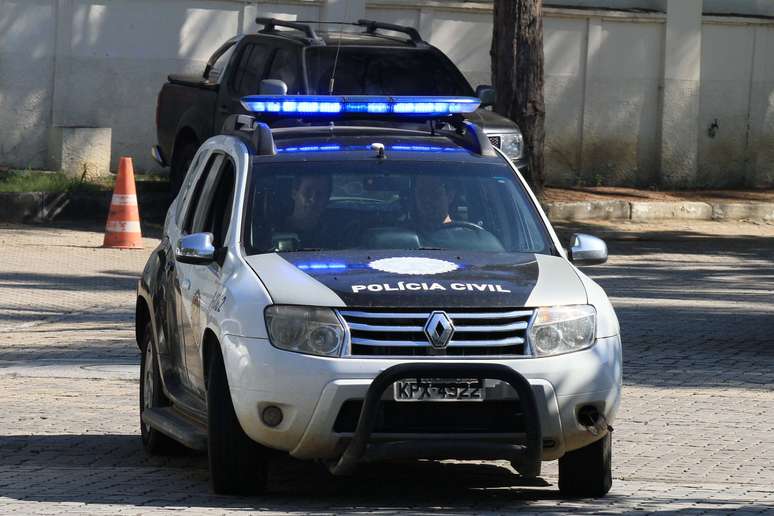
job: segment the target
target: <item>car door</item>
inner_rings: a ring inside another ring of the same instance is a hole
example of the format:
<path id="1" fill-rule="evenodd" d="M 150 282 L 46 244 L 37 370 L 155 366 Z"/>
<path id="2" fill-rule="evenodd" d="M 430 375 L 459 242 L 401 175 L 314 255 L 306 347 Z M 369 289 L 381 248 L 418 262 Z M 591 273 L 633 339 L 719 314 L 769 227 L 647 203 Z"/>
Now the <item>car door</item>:
<path id="1" fill-rule="evenodd" d="M 182 357 L 183 367 L 180 372 L 181 382 L 185 389 L 191 392 L 196 390 L 189 379 L 186 348 L 193 339 L 192 335 L 195 330 L 192 326 L 191 303 L 193 299 L 192 268 L 198 266 L 176 262 L 175 271 L 175 302 L 177 310 L 177 323 L 179 340 L 177 347 Z M 205 166 L 192 185 L 190 194 L 182 213 L 179 233 L 177 239 L 194 232 L 196 217 L 201 208 L 207 188 L 214 180 L 225 158 L 223 153 L 215 151 L 211 153 Z"/>
<path id="2" fill-rule="evenodd" d="M 210 312 L 217 309 L 223 290 L 223 273 L 222 268 L 234 199 L 235 175 L 234 161 L 230 156 L 221 154 L 219 159 L 206 179 L 191 225 L 191 233 L 212 233 L 214 246 L 216 250 L 216 261 L 206 265 L 181 264 L 180 270 L 187 288 L 181 290 L 181 306 L 183 310 L 186 329 L 183 333 L 185 341 L 185 356 L 187 383 L 198 395 L 204 396 L 205 390 L 201 350 Z"/>
<path id="3" fill-rule="evenodd" d="M 259 93 L 260 83 L 265 76 L 267 66 L 271 59 L 273 48 L 268 42 L 263 42 L 252 39 L 245 39 L 237 49 L 232 66 L 230 66 L 227 80 L 221 81 L 219 92 L 216 115 L 213 120 L 214 125 L 213 132 L 217 134 L 221 129 L 226 117 L 232 114 L 243 114 L 247 112 L 241 104 L 241 98 L 245 96 Z"/>

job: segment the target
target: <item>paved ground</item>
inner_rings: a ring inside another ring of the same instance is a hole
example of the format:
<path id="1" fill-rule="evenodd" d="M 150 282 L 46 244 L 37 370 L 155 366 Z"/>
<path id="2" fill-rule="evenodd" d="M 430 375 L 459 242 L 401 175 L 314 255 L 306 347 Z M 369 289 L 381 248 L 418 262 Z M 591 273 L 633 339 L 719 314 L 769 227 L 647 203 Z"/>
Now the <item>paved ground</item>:
<path id="1" fill-rule="evenodd" d="M 134 280 L 154 242 L 149 238 L 146 251 L 100 250 L 101 233 L 26 227 L 0 227 L 0 514 L 132 514 L 192 512 L 214 514 L 263 510 L 278 513 L 394 513 L 408 510 L 427 513 L 510 512 L 576 512 L 581 514 L 674 512 L 681 514 L 774 513 L 774 225 L 699 223 L 691 226 L 668 224 L 649 226 L 630 224 L 581 228 L 606 236 L 613 256 L 608 265 L 588 269 L 606 288 L 617 307 L 623 330 L 625 361 L 624 401 L 614 430 L 614 488 L 606 499 L 594 501 L 561 501 L 556 494 L 556 464 L 547 464 L 542 485 L 524 485 L 505 464 L 434 462 L 400 464 L 367 469 L 352 479 L 332 479 L 317 465 L 283 460 L 274 466 L 271 494 L 258 500 L 217 497 L 208 494 L 206 460 L 198 455 L 162 459 L 146 457 L 141 450 L 137 422 L 137 355 L 132 330 Z"/>

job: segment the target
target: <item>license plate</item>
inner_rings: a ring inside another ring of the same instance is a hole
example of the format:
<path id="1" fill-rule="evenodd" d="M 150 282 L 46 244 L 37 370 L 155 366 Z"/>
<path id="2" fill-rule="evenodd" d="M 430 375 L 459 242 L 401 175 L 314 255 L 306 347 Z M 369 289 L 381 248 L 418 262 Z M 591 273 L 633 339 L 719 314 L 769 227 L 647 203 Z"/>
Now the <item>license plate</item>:
<path id="1" fill-rule="evenodd" d="M 445 380 L 425 379 L 400 380 L 394 383 L 394 401 L 483 401 L 485 397 L 484 381 L 476 379 Z"/>

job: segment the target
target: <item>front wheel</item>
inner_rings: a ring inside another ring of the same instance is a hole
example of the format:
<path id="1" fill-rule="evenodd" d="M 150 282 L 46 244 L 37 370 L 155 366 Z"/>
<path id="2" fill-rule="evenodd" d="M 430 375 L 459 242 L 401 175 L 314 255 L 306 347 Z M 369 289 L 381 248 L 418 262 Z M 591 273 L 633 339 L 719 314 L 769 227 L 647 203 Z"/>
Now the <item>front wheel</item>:
<path id="1" fill-rule="evenodd" d="M 197 144 L 193 142 L 187 142 L 180 145 L 176 150 L 173 156 L 170 168 L 170 194 L 173 201 L 179 192 L 198 148 Z"/>
<path id="2" fill-rule="evenodd" d="M 267 479 L 267 449 L 252 440 L 244 433 L 235 413 L 228 385 L 224 363 L 219 353 L 215 352 L 211 360 L 207 385 L 208 439 L 208 451 L 211 487 L 214 493 L 240 495 L 260 494 L 264 491 Z"/>
<path id="3" fill-rule="evenodd" d="M 604 437 L 582 448 L 566 453 L 559 461 L 559 489 L 561 494 L 570 497 L 601 497 L 608 493 L 612 485 L 612 443 L 611 434 L 607 433 Z"/>

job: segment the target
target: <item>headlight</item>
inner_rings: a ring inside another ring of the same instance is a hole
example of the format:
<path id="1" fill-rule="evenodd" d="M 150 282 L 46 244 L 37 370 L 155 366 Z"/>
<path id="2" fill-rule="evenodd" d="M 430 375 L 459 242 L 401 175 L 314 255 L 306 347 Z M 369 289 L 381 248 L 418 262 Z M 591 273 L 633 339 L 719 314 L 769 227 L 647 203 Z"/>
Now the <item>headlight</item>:
<path id="1" fill-rule="evenodd" d="M 590 347 L 594 343 L 596 324 L 596 311 L 591 305 L 577 305 L 575 306 L 541 308 L 537 309 L 527 333 L 534 356 L 542 356 L 553 355 L 576 351 Z"/>
<path id="2" fill-rule="evenodd" d="M 266 308 L 265 317 L 269 337 L 271 344 L 280 349 L 296 352 L 321 356 L 339 356 L 345 337 L 345 331 L 332 309 L 322 308 L 281 305 L 273 305 Z"/>
<path id="3" fill-rule="evenodd" d="M 508 133 L 500 135 L 501 141 L 500 149 L 510 160 L 516 160 L 522 157 L 523 153 L 523 138 L 521 133 Z"/>

